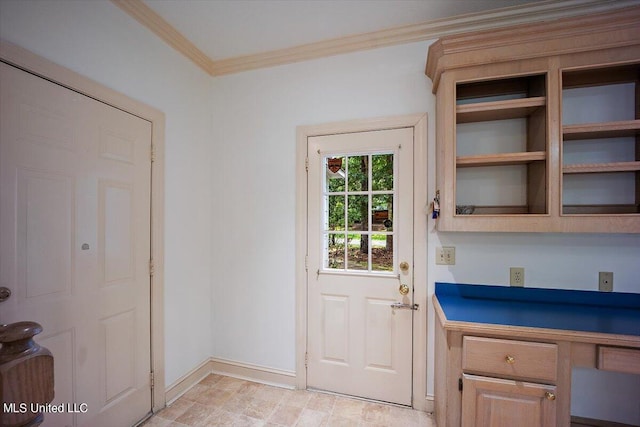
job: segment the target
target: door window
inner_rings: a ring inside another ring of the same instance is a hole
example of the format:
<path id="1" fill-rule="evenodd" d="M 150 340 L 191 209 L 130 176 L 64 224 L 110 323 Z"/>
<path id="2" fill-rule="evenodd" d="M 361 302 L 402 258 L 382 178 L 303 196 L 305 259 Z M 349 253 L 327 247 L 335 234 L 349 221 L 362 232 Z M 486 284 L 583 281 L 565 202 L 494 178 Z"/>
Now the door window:
<path id="1" fill-rule="evenodd" d="M 394 153 L 388 152 L 358 153 L 338 155 L 327 155 L 322 158 L 325 171 L 323 189 L 323 256 L 323 267 L 325 271 L 342 271 L 380 273 L 393 273 L 395 263 L 393 215 L 396 198 L 394 187 L 395 176 Z"/>

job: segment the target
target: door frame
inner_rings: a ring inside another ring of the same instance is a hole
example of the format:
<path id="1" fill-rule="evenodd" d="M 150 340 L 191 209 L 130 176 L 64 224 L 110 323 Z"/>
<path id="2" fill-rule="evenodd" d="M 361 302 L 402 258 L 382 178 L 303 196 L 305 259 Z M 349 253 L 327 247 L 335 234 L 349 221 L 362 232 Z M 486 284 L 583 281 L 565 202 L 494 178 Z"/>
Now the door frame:
<path id="1" fill-rule="evenodd" d="M 413 325 L 413 343 L 412 408 L 424 411 L 427 409 L 426 391 L 427 377 L 427 312 L 429 305 L 427 299 L 427 198 L 427 113 L 347 121 L 307 126 L 298 126 L 296 130 L 296 230 L 295 273 L 296 308 L 296 388 L 307 389 L 306 353 L 307 349 L 307 303 L 308 299 L 306 262 L 307 250 L 308 213 L 307 209 L 308 189 L 308 137 L 393 129 L 410 127 L 414 129 L 414 178 L 413 211 L 414 230 L 413 234 L 414 262 L 414 302 L 420 305 L 420 309 L 414 312 Z"/>
<path id="2" fill-rule="evenodd" d="M 164 327 L 164 145 L 165 120 L 164 113 L 105 86 L 16 45 L 0 39 L 0 60 L 6 63 L 79 93 L 148 121 L 152 125 L 151 140 L 153 154 L 149 153 L 153 160 L 151 165 L 151 256 L 154 265 L 150 264 L 151 282 L 150 286 L 151 338 L 151 369 L 153 376 L 151 401 L 152 405 L 150 409 L 154 412 L 166 407 L 165 382 Z"/>

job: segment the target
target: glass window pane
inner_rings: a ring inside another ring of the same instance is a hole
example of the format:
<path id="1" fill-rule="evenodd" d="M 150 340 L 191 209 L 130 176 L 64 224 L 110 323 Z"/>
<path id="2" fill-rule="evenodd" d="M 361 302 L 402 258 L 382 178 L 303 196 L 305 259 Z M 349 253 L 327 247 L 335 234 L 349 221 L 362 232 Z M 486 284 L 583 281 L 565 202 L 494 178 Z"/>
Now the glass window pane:
<path id="1" fill-rule="evenodd" d="M 394 200 L 394 153 L 380 153 L 363 155 L 327 157 L 323 159 L 325 169 L 324 208 L 324 268 L 335 270 L 394 272 L 393 204 Z"/>
<path id="2" fill-rule="evenodd" d="M 325 268 L 334 269 L 345 269 L 345 245 L 344 247 L 345 238 L 345 234 L 329 234 L 325 235 L 325 239 L 327 251 L 325 258 Z"/>
<path id="3" fill-rule="evenodd" d="M 368 156 L 354 156 L 352 157 L 348 157 L 348 191 L 368 191 Z"/>
<path id="4" fill-rule="evenodd" d="M 326 192 L 340 192 L 345 191 L 345 179 L 346 175 L 345 170 L 346 165 L 344 157 L 338 157 L 334 158 L 326 158 L 325 160 L 326 182 Z"/>
<path id="5" fill-rule="evenodd" d="M 393 197 L 392 193 L 387 195 L 376 195 L 372 196 L 372 216 L 371 220 L 372 226 L 372 230 L 377 231 L 392 231 L 393 219 Z"/>
<path id="6" fill-rule="evenodd" d="M 348 230 L 369 231 L 368 217 L 369 213 L 368 196 L 364 195 L 348 195 Z"/>
<path id="7" fill-rule="evenodd" d="M 369 236 L 366 234 L 360 235 L 350 234 L 348 239 L 347 258 L 347 269 L 352 270 L 369 270 L 368 254 Z"/>
<path id="8" fill-rule="evenodd" d="M 342 195 L 338 196 L 328 196 L 328 213 L 327 224 L 328 230 L 344 230 L 345 218 L 345 196 Z"/>
<path id="9" fill-rule="evenodd" d="M 393 173 L 394 169 L 393 164 L 393 154 L 381 154 L 372 156 L 372 191 L 378 191 L 393 190 Z"/>
<path id="10" fill-rule="evenodd" d="M 372 271 L 386 271 L 393 272 L 393 235 L 378 234 L 374 234 L 371 239 L 372 245 Z"/>

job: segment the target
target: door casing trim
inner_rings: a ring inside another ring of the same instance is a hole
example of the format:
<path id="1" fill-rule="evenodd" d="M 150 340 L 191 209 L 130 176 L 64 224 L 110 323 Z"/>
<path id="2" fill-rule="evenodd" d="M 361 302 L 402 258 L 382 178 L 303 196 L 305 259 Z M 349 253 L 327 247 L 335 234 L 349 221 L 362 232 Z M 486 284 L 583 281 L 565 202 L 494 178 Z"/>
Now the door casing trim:
<path id="1" fill-rule="evenodd" d="M 151 318 L 151 369 L 153 374 L 152 411 L 156 412 L 166 406 L 165 379 L 164 327 L 164 161 L 165 117 L 163 112 L 133 99 L 127 96 L 31 52 L 14 44 L 0 40 L 0 60 L 91 98 L 149 121 L 152 126 L 152 145 L 154 159 L 151 166 L 151 256 L 154 262 L 150 288 Z"/>
<path id="2" fill-rule="evenodd" d="M 296 236 L 295 269 L 296 313 L 296 388 L 307 389 L 306 353 L 307 349 L 307 284 L 306 273 L 307 241 L 307 179 L 308 137 L 412 127 L 414 131 L 414 192 L 413 196 L 414 208 L 413 216 L 414 222 L 414 267 L 414 300 L 421 308 L 415 312 L 413 323 L 413 388 L 412 405 L 414 409 L 425 411 L 428 405 L 426 393 L 427 375 L 427 312 L 429 305 L 427 299 L 427 217 L 425 211 L 427 204 L 427 113 L 418 114 L 355 120 L 307 126 L 298 126 L 296 132 Z"/>

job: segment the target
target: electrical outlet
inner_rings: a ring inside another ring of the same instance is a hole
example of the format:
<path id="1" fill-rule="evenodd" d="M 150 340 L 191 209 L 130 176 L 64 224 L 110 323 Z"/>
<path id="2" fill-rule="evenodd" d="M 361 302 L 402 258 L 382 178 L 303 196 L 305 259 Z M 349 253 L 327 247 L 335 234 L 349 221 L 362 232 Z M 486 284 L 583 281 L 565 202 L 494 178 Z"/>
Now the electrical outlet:
<path id="1" fill-rule="evenodd" d="M 436 264 L 441 265 L 455 265 L 455 247 L 436 247 Z"/>
<path id="2" fill-rule="evenodd" d="M 523 287 L 524 285 L 524 268 L 520 267 L 511 267 L 510 270 L 510 285 L 512 286 L 516 286 Z"/>
<path id="3" fill-rule="evenodd" d="M 613 288 L 613 272 L 599 272 L 599 291 L 610 292 L 612 292 Z"/>

